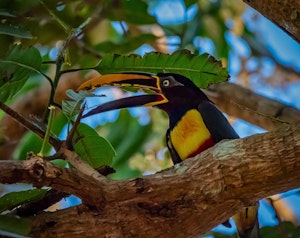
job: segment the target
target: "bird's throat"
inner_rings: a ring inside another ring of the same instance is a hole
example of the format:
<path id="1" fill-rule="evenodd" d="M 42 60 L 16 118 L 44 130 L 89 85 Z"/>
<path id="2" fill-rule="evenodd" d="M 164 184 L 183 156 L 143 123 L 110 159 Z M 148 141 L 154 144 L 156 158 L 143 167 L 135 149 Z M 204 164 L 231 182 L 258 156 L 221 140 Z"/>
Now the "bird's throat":
<path id="1" fill-rule="evenodd" d="M 171 131 L 170 135 L 172 143 L 175 149 L 182 160 L 192 157 L 200 153 L 210 147 L 214 145 L 215 143 L 212 138 L 210 133 L 205 124 L 199 111 L 195 109 L 193 109 L 186 112 L 177 123 Z"/>

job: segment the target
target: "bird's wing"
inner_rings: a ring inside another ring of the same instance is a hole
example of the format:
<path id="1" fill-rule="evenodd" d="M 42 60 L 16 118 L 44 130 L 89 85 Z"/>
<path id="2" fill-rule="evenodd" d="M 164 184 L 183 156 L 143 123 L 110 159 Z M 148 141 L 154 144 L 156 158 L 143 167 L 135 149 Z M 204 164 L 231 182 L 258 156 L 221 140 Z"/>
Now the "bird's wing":
<path id="1" fill-rule="evenodd" d="M 216 143 L 224 139 L 234 139 L 239 138 L 238 134 L 236 133 L 226 118 L 221 111 L 218 110 L 215 105 L 210 102 L 207 102 L 209 101 L 201 103 L 198 107 L 198 109 L 208 130 L 209 130 L 213 138 Z"/>
<path id="2" fill-rule="evenodd" d="M 168 148 L 171 155 L 171 157 L 174 165 L 175 164 L 182 162 L 182 161 L 174 147 L 171 140 L 170 135 L 170 129 L 168 129 L 166 133 L 166 144 Z"/>

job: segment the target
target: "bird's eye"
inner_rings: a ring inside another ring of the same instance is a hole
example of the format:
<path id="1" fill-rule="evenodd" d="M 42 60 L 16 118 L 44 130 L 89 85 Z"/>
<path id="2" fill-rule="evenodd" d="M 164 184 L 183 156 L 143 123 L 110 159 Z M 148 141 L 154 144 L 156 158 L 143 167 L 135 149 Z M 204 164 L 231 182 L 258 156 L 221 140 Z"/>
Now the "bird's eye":
<path id="1" fill-rule="evenodd" d="M 170 85 L 170 81 L 167 79 L 163 81 L 163 85 L 164 87 L 168 87 Z"/>

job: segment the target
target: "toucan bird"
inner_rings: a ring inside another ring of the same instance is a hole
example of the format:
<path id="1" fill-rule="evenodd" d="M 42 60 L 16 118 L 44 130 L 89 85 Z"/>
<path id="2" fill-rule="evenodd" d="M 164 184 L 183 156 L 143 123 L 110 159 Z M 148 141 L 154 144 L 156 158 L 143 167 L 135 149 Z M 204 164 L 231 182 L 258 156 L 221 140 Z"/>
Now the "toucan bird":
<path id="1" fill-rule="evenodd" d="M 171 73 L 160 73 L 156 75 L 152 74 L 151 73 L 128 73 L 110 74 L 96 77 L 82 84 L 77 90 L 90 90 L 94 88 L 105 86 L 131 86 L 149 90 L 154 93 L 124 98 L 102 104 L 88 112 L 82 117 L 87 117 L 99 113 L 111 110 L 139 106 L 154 106 L 166 112 L 169 118 L 169 128 L 166 134 L 166 143 L 171 155 L 173 163 L 176 164 L 186 159 L 193 157 L 224 139 L 235 139 L 239 137 L 226 118 L 199 88 L 190 80 L 182 75 Z M 257 212 L 257 204 L 256 206 L 245 208 L 240 213 L 235 216 L 236 223 L 240 237 L 259 237 L 258 231 Z"/>

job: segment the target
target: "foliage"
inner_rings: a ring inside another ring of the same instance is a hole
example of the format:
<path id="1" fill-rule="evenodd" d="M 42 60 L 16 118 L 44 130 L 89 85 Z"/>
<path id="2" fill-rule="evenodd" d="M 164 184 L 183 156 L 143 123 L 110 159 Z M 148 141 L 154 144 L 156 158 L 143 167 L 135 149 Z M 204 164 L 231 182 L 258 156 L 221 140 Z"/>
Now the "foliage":
<path id="1" fill-rule="evenodd" d="M 227 70 L 222 67 L 221 63 L 215 60 L 212 56 L 207 54 L 195 55 L 188 51 L 177 51 L 170 55 L 156 52 L 152 52 L 147 54 L 143 57 L 136 55 L 123 56 L 119 55 L 108 55 L 102 59 L 96 67 L 96 69 L 102 74 L 121 72 L 136 71 L 157 73 L 162 72 L 169 72 L 181 74 L 192 80 L 199 88 L 207 88 L 209 84 L 211 84 L 226 81 L 229 77 Z"/>
<path id="2" fill-rule="evenodd" d="M 0 100 L 3 101 L 9 100 L 12 97 L 22 88 L 32 72 L 39 72 L 41 65 L 41 57 L 39 52 L 36 48 L 32 47 L 27 48 L 23 48 L 19 45 L 14 45 L 7 55 L 0 60 L 0 78 L 1 76 L 0 87 L 1 92 L 0 95 Z"/>
<path id="3" fill-rule="evenodd" d="M 289 222 L 282 222 L 277 225 L 278 226 L 273 227 L 267 226 L 262 228 L 261 231 L 262 236 L 266 238 L 279 237 L 285 236 L 290 237 L 299 237 L 300 235 L 300 228 L 294 225 L 293 223 Z"/>
<path id="4" fill-rule="evenodd" d="M 26 237 L 26 236 L 29 232 L 31 228 L 30 220 L 26 218 L 20 218 L 15 216 L 9 215 L 0 215 L 0 235 L 6 237 L 14 237 L 19 238 Z"/>
<path id="5" fill-rule="evenodd" d="M 0 212 L 4 212 L 3 211 L 12 209 L 22 204 L 36 201 L 41 199 L 46 194 L 47 190 L 45 189 L 37 189 L 33 190 L 30 190 L 18 192 L 12 192 L 1 197 L 0 200 Z"/>
<path id="6" fill-rule="evenodd" d="M 80 155 L 82 159 L 83 159 L 94 168 L 98 168 L 104 165 L 111 165 L 113 157 L 115 156 L 114 150 L 109 142 L 104 138 L 99 136 L 97 132 L 86 124 L 79 124 L 76 134 L 74 146 L 75 151 Z"/>
<path id="7" fill-rule="evenodd" d="M 81 106 L 84 101 L 86 97 L 93 97 L 93 94 L 90 93 L 85 91 L 82 91 L 78 93 L 70 89 L 66 91 L 66 95 L 70 100 L 63 100 L 62 103 L 62 110 L 66 117 L 70 119 L 74 118 L 77 114 L 79 114 Z"/>
<path id="8" fill-rule="evenodd" d="M 30 150 L 30 152 L 38 153 L 42 145 L 42 139 L 32 132 L 27 132 L 22 139 L 20 144 L 16 147 L 14 154 L 15 159 L 22 160 L 26 159 L 27 154 Z M 53 135 L 57 135 L 62 131 L 65 126 L 67 122 L 67 118 L 62 114 L 60 114 L 55 117 L 53 121 L 52 130 Z M 52 147 L 48 145 L 48 153 L 50 153 Z"/>
<path id="9" fill-rule="evenodd" d="M 122 110 L 119 115 L 116 121 L 111 123 L 107 123 L 105 126 L 108 130 L 106 137 L 112 144 L 116 151 L 116 156 L 114 159 L 112 166 L 116 169 L 116 173 L 112 175 L 112 178 L 117 179 L 123 179 L 132 177 L 136 177 L 141 175 L 141 171 L 139 171 L 130 167 L 128 158 L 130 158 L 137 152 L 141 153 L 141 149 L 144 144 L 150 136 L 152 128 L 152 125 L 150 124 L 143 126 L 139 123 L 137 119 L 132 117 L 127 110 Z M 114 130 L 110 130 L 109 128 L 114 128 Z"/>

